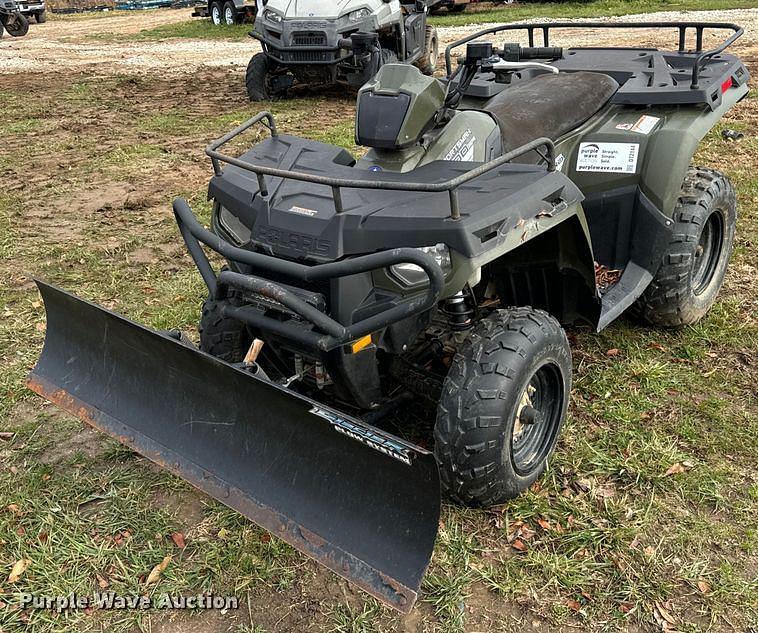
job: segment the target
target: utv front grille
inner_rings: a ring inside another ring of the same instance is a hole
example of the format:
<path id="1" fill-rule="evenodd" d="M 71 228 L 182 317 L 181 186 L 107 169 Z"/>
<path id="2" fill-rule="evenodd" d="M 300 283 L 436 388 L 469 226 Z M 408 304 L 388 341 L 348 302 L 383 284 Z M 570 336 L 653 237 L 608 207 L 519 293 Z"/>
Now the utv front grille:
<path id="1" fill-rule="evenodd" d="M 326 46 L 327 43 L 326 34 L 318 32 L 295 32 L 293 35 L 293 44 L 296 46 Z"/>
<path id="2" fill-rule="evenodd" d="M 328 62 L 334 60 L 335 56 L 334 52 L 328 51 L 281 51 L 281 60 L 287 62 Z"/>

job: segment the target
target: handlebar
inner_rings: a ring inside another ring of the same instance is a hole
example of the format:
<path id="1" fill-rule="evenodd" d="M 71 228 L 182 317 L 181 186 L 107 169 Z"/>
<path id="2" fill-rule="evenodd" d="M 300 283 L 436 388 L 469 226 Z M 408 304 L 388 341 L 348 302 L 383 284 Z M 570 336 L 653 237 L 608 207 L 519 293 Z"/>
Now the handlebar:
<path id="1" fill-rule="evenodd" d="M 524 47 L 520 49 L 520 60 L 539 59 L 557 59 L 563 56 L 563 47 Z"/>

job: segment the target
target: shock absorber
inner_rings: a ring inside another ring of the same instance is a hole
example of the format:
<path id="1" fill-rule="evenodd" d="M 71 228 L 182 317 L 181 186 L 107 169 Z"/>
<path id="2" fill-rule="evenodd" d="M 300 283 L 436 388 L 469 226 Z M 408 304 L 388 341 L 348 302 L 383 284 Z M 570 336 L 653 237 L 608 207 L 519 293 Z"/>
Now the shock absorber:
<path id="1" fill-rule="evenodd" d="M 461 290 L 451 297 L 446 299 L 442 309 L 448 318 L 449 324 L 454 331 L 463 331 L 468 329 L 473 326 L 473 322 L 472 318 L 474 311 L 468 304 L 465 293 Z"/>

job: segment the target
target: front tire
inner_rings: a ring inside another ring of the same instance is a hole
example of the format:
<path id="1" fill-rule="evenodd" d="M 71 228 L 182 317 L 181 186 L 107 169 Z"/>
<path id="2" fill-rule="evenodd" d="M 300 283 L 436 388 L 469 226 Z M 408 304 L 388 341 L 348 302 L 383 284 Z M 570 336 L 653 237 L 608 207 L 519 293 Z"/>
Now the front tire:
<path id="1" fill-rule="evenodd" d="M 730 180 L 719 171 L 691 166 L 685 178 L 673 216 L 674 226 L 670 242 L 665 252 L 659 269 L 650 285 L 633 306 L 633 312 L 649 324 L 660 326 L 678 326 L 692 324 L 701 319 L 712 306 L 723 283 L 736 231 L 736 195 Z"/>
<path id="2" fill-rule="evenodd" d="M 220 359 L 230 363 L 238 363 L 243 360 L 253 340 L 245 324 L 240 321 L 221 315 L 220 304 L 210 296 L 203 303 L 198 331 L 200 336 L 200 349 Z"/>
<path id="3" fill-rule="evenodd" d="M 436 28 L 431 25 L 426 25 L 424 53 L 414 64 L 423 73 L 427 75 L 433 75 L 437 65 L 439 50 L 439 46 Z"/>
<path id="4" fill-rule="evenodd" d="M 265 53 L 258 53 L 252 57 L 247 67 L 245 80 L 247 92 L 250 101 L 265 101 L 273 98 L 273 94 L 271 86 L 271 64 Z"/>
<path id="5" fill-rule="evenodd" d="M 46 12 L 47 11 L 43 10 L 41 11 L 36 13 L 35 15 L 35 19 L 38 24 L 41 24 L 46 22 Z"/>
<path id="6" fill-rule="evenodd" d="M 471 507 L 488 507 L 500 504 L 526 491 L 542 473 L 555 446 L 567 409 L 571 385 L 571 355 L 567 338 L 559 323 L 546 312 L 528 307 L 496 311 L 473 328 L 456 355 L 443 385 L 435 427 L 435 452 L 439 465 L 442 490 L 454 502 Z"/>
<path id="7" fill-rule="evenodd" d="M 23 37 L 29 32 L 29 22 L 26 16 L 18 12 L 17 12 L 9 16 L 6 16 L 6 20 L 3 23 L 5 30 L 13 37 Z"/>

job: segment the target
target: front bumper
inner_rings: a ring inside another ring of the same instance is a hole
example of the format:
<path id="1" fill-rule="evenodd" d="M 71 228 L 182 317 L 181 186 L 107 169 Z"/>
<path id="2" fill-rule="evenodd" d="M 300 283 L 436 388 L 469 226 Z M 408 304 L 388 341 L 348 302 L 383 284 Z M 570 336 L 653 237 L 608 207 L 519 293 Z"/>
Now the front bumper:
<path id="1" fill-rule="evenodd" d="M 280 64 L 290 65 L 307 64 L 333 65 L 342 62 L 350 62 L 354 57 L 350 51 L 350 35 L 358 31 L 372 31 L 371 21 L 365 22 L 346 23 L 341 20 L 286 20 L 276 24 L 259 17 L 251 34 L 253 38 L 259 40 L 269 56 Z"/>
<path id="2" fill-rule="evenodd" d="M 186 201 L 180 198 L 175 201 L 173 206 L 175 217 L 186 245 L 211 295 L 223 300 L 230 288 L 260 297 L 282 307 L 283 311 L 295 315 L 296 319 L 280 320 L 269 316 L 252 306 L 237 306 L 225 301 L 222 307 L 222 314 L 243 322 L 263 332 L 269 332 L 290 339 L 307 348 L 323 352 L 338 348 L 407 318 L 424 313 L 434 307 L 441 296 L 444 286 L 444 273 L 432 257 L 413 248 L 398 248 L 329 263 L 310 266 L 235 247 L 202 226 L 195 217 Z M 291 287 L 269 280 L 266 276 L 285 277 L 297 282 L 315 283 L 386 268 L 401 263 L 411 263 L 420 267 L 428 275 L 429 283 L 424 292 L 398 302 L 378 303 L 365 309 L 365 313 L 371 315 L 349 324 L 343 324 L 322 311 L 322 306 Z M 223 270 L 217 277 L 203 251 L 201 243 L 232 262 L 237 262 L 253 270 L 257 274 L 243 274 Z"/>
<path id="3" fill-rule="evenodd" d="M 18 3 L 18 9 L 20 12 L 25 14 L 30 13 L 34 13 L 41 12 L 45 10 L 45 3 Z"/>

